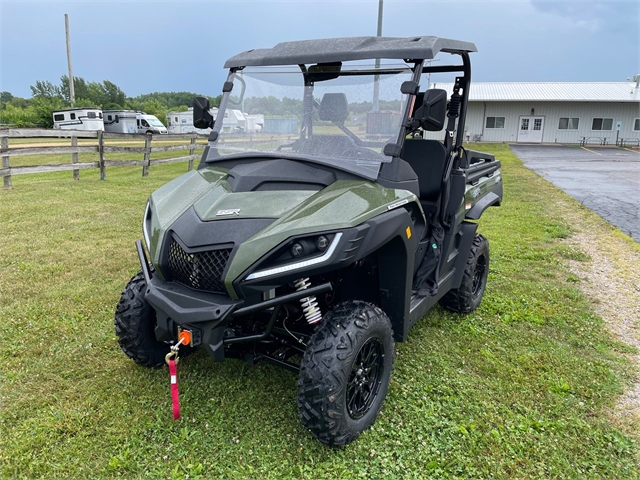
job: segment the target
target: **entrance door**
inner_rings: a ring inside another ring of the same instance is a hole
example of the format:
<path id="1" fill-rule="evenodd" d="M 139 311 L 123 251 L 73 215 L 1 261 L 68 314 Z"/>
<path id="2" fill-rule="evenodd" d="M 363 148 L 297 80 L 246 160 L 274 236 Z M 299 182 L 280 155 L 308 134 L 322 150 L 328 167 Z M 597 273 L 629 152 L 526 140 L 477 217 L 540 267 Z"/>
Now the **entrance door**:
<path id="1" fill-rule="evenodd" d="M 522 143 L 541 143 L 542 141 L 544 124 L 544 117 L 526 116 L 520 117 L 517 142 Z"/>

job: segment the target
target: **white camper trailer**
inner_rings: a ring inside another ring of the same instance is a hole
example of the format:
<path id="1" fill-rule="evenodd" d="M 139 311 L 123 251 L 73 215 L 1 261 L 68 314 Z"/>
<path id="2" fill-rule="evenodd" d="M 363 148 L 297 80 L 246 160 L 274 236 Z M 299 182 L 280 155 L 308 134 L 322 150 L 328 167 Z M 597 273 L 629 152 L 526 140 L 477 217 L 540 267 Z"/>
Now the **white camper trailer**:
<path id="1" fill-rule="evenodd" d="M 228 109 L 225 113 L 223 121 L 222 131 L 228 133 L 238 133 L 242 132 L 249 133 L 256 133 L 262 130 L 264 123 L 264 116 L 261 114 L 249 115 L 238 110 Z M 169 133 L 175 134 L 196 132 L 202 134 L 209 134 L 212 129 L 197 129 L 193 124 L 193 108 L 189 107 L 188 111 L 180 112 L 171 112 L 167 114 L 167 118 Z M 214 107 L 209 110 L 215 120 L 217 120 L 218 109 Z"/>
<path id="2" fill-rule="evenodd" d="M 104 110 L 103 115 L 104 129 L 106 132 L 117 133 L 122 133 L 133 134 L 138 133 L 137 122 L 137 113 L 132 110 Z"/>
<path id="3" fill-rule="evenodd" d="M 167 134 L 168 132 L 166 127 L 153 115 L 146 114 L 145 112 L 136 112 L 137 133 L 146 134 L 146 133 L 161 134 Z"/>
<path id="4" fill-rule="evenodd" d="M 103 117 L 103 111 L 97 108 L 74 108 L 53 112 L 54 129 L 77 130 L 86 130 L 93 131 L 104 130 Z"/>
<path id="5" fill-rule="evenodd" d="M 209 134 L 212 129 L 198 129 L 193 124 L 193 109 L 191 106 L 188 111 L 178 112 L 171 112 L 166 115 L 167 120 L 168 130 L 170 134 L 191 133 L 195 132 L 201 134 Z M 218 110 L 217 108 L 213 107 L 209 111 L 215 120 Z"/>

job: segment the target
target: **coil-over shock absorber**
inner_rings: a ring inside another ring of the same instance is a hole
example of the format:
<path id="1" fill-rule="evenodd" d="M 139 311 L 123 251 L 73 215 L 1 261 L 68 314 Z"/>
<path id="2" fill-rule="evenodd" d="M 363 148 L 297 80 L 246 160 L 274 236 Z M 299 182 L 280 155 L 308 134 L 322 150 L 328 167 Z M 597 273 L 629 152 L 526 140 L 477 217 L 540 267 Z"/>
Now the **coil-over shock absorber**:
<path id="1" fill-rule="evenodd" d="M 314 324 L 318 322 L 322 319 L 322 314 L 317 301 L 316 296 L 310 295 L 312 296 L 305 297 L 300 300 L 304 314 L 308 324 Z M 306 290 L 311 284 L 310 280 L 307 276 L 306 278 L 301 278 L 295 281 L 294 285 L 298 291 Z"/>

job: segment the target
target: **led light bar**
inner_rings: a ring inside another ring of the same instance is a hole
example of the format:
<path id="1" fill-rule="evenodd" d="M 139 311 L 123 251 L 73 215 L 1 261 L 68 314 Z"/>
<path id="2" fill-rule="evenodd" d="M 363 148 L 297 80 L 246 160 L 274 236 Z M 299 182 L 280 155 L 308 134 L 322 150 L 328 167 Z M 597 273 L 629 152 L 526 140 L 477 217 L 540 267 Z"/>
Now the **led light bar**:
<path id="1" fill-rule="evenodd" d="M 337 246 L 342 235 L 342 233 L 336 233 L 331 244 L 325 253 L 321 256 L 302 261 L 268 269 L 258 271 L 251 274 L 245 280 L 251 280 L 279 274 L 307 267 L 325 262 L 332 256 Z"/>

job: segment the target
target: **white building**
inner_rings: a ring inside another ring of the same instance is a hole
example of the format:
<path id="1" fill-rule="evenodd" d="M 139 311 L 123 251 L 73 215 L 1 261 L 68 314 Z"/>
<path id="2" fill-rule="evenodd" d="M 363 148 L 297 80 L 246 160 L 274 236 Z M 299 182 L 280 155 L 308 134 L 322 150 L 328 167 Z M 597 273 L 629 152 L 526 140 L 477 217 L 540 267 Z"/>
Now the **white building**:
<path id="1" fill-rule="evenodd" d="M 640 87 L 638 83 L 620 82 L 576 83 L 472 83 L 469 93 L 469 102 L 465 127 L 465 139 L 469 141 L 537 143 L 571 143 L 612 144 L 623 141 L 625 145 L 638 145 L 640 141 Z M 443 89 L 451 93 L 453 85 L 449 83 L 432 83 L 431 88 Z M 425 134 L 429 138 L 441 138 L 441 132 Z"/>

